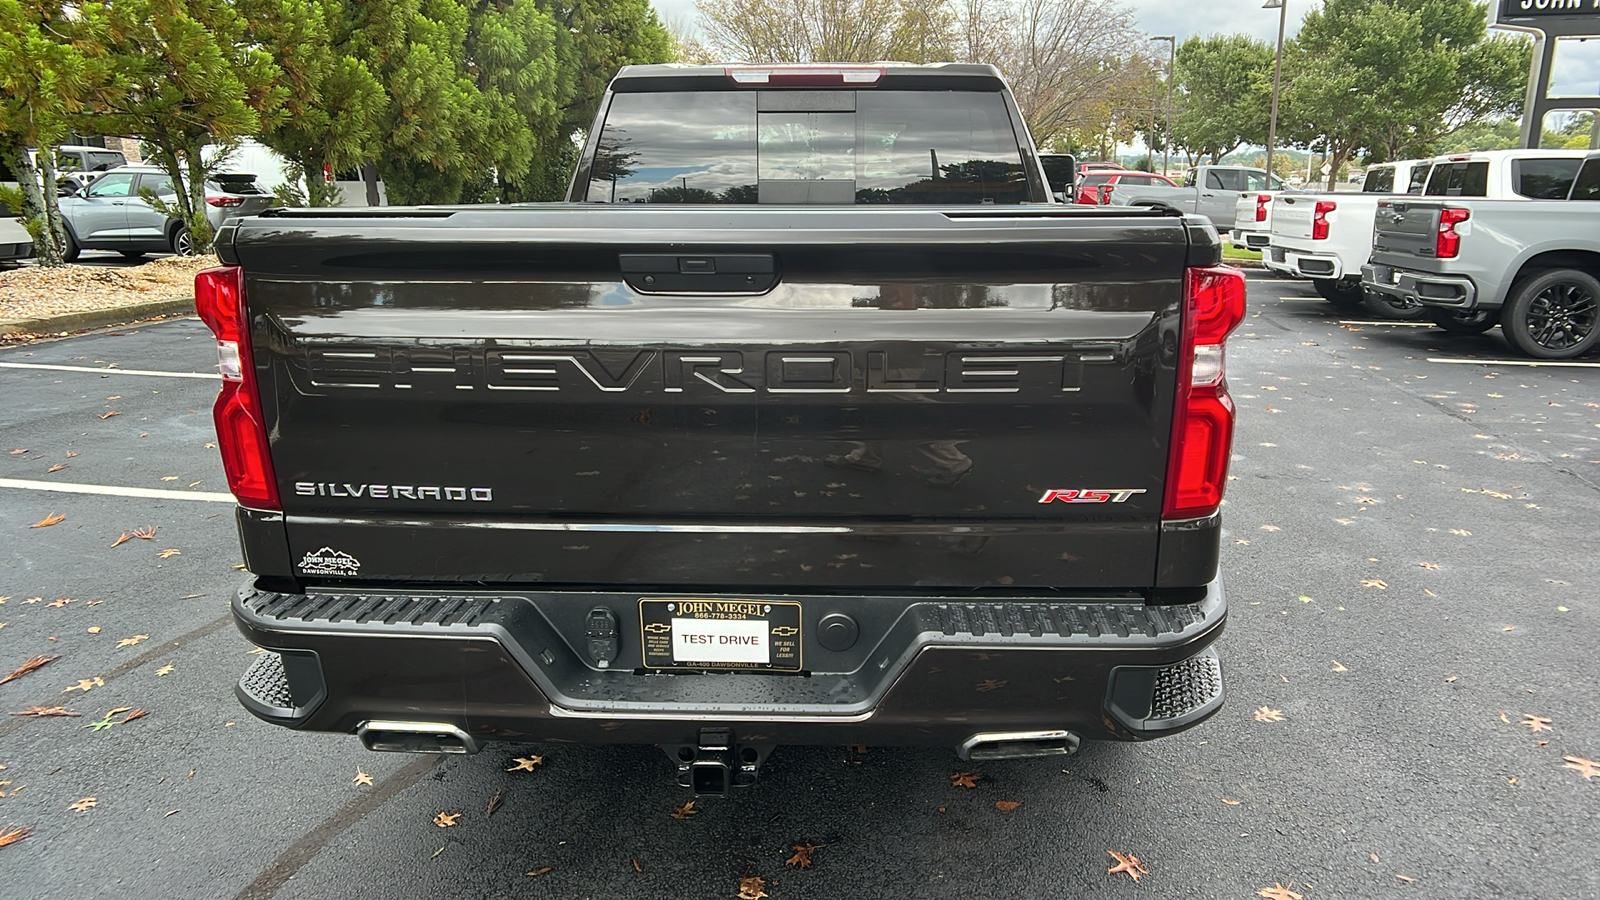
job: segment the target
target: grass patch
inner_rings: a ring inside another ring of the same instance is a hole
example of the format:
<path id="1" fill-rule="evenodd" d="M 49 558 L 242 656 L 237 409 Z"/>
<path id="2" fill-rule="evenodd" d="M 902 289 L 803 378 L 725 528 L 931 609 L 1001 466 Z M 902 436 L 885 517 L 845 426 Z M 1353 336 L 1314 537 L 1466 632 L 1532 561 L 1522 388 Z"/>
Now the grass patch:
<path id="1" fill-rule="evenodd" d="M 1238 248 L 1230 244 L 1225 244 L 1223 250 L 1224 259 L 1257 260 L 1262 260 L 1262 253 L 1258 251 Z"/>

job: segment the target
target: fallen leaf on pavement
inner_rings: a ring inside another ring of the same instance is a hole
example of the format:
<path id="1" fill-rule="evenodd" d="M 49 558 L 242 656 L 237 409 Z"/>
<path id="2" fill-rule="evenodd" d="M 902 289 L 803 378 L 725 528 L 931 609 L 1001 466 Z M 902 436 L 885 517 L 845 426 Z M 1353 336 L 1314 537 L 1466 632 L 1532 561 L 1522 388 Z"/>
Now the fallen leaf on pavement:
<path id="1" fill-rule="evenodd" d="M 58 463 L 51 466 L 47 469 L 47 474 L 57 472 L 67 468 L 67 465 L 63 463 Z"/>
<path id="2" fill-rule="evenodd" d="M 543 760 L 543 755 L 536 755 L 526 758 L 514 758 L 514 765 L 505 771 L 534 771 L 535 766 L 542 764 Z"/>
<path id="3" fill-rule="evenodd" d="M 488 800 L 486 811 L 486 817 L 492 817 L 502 803 L 502 792 L 498 791 Z"/>
<path id="4" fill-rule="evenodd" d="M 432 821 L 436 826 L 441 828 L 455 826 L 462 813 L 449 813 L 441 812 L 434 817 Z"/>
<path id="5" fill-rule="evenodd" d="M 1333 660 L 1333 665 L 1332 672 L 1344 672 L 1348 671 L 1347 667 L 1342 664 L 1337 660 Z"/>
<path id="6" fill-rule="evenodd" d="M 101 420 L 108 419 L 112 417 L 121 415 L 120 411 L 110 410 L 99 416 Z"/>
<path id="7" fill-rule="evenodd" d="M 1268 900 L 1304 900 L 1302 895 L 1292 890 L 1295 883 L 1291 881 L 1289 885 L 1285 886 L 1280 883 L 1275 883 L 1273 887 L 1258 889 L 1257 895 Z"/>
<path id="8" fill-rule="evenodd" d="M 7 826 L 0 830 L 0 848 L 15 843 L 31 836 L 34 830 L 32 826 L 15 827 Z"/>
<path id="9" fill-rule="evenodd" d="M 1254 719 L 1259 722 L 1273 723 L 1284 721 L 1284 714 L 1279 710 L 1274 709 L 1264 706 L 1254 710 Z"/>
<path id="10" fill-rule="evenodd" d="M 737 896 L 738 900 L 762 900 L 770 895 L 764 890 L 765 884 L 764 879 L 760 876 L 740 877 Z"/>
<path id="11" fill-rule="evenodd" d="M 1221 802 L 1230 806 L 1236 806 L 1240 805 L 1242 801 L 1235 799 L 1225 798 L 1221 798 Z"/>
<path id="12" fill-rule="evenodd" d="M 19 449 L 14 449 L 9 452 L 9 455 L 20 455 L 29 452 L 29 448 L 17 448 Z"/>
<path id="13" fill-rule="evenodd" d="M 114 548 L 132 539 L 132 535 L 123 531 L 110 547 Z"/>
<path id="14" fill-rule="evenodd" d="M 134 537 L 146 540 L 154 539 L 157 529 L 155 526 L 146 526 L 146 527 L 133 530 L 130 534 Z"/>
<path id="15" fill-rule="evenodd" d="M 157 554 L 158 558 L 165 559 L 181 554 L 181 550 L 174 548 L 171 548 L 161 551 Z"/>
<path id="16" fill-rule="evenodd" d="M 1454 528 L 1449 531 L 1450 534 L 1458 536 L 1471 536 L 1472 532 L 1464 529 L 1454 529 Z"/>
<path id="17" fill-rule="evenodd" d="M 170 673 L 175 669 L 174 665 L 169 663 L 157 669 L 155 673 L 158 676 L 163 676 Z"/>
<path id="18" fill-rule="evenodd" d="M 1600 775 L 1600 763 L 1588 759 L 1575 756 L 1564 756 L 1564 768 L 1572 769 L 1579 772 L 1585 780 L 1592 780 L 1596 775 Z"/>
<path id="19" fill-rule="evenodd" d="M 674 819 L 686 819 L 698 814 L 699 810 L 694 809 L 695 801 L 691 799 L 681 806 L 675 806 L 671 814 Z"/>
<path id="20" fill-rule="evenodd" d="M 995 802 L 995 806 L 998 810 L 1006 812 L 1013 811 L 1020 807 L 1021 801 L 1001 800 Z"/>
<path id="21" fill-rule="evenodd" d="M 80 717 L 80 713 L 66 709 L 60 706 L 50 707 L 35 706 L 22 711 L 10 712 L 11 716 L 59 717 Z"/>
<path id="22" fill-rule="evenodd" d="M 97 803 L 96 797 L 90 796 L 70 804 L 69 809 L 80 812 L 96 807 Z"/>
<path id="23" fill-rule="evenodd" d="M 135 708 L 126 715 L 123 720 L 123 724 L 149 716 L 149 711 L 144 708 Z"/>
<path id="24" fill-rule="evenodd" d="M 120 648 L 129 646 L 133 646 L 149 638 L 149 634 L 140 634 L 131 637 L 122 639 L 117 642 L 116 647 Z"/>
<path id="25" fill-rule="evenodd" d="M 1512 625 L 1507 625 L 1501 629 L 1503 633 L 1506 632 L 1510 632 L 1515 630 L 1516 626 Z"/>
<path id="26" fill-rule="evenodd" d="M 45 605 L 51 608 L 63 608 L 77 600 L 69 598 L 59 598 Z"/>
<path id="27" fill-rule="evenodd" d="M 81 679 L 75 684 L 63 690 L 63 693 L 70 692 L 75 690 L 85 692 L 90 690 L 95 687 L 104 686 L 105 683 L 102 677 L 94 677 L 89 679 Z"/>
<path id="28" fill-rule="evenodd" d="M 1387 589 L 1388 586 L 1386 582 L 1380 579 L 1373 578 L 1371 579 L 1363 579 L 1360 583 L 1364 586 L 1373 587 L 1382 590 Z"/>
<path id="29" fill-rule="evenodd" d="M 1456 675 L 1450 675 L 1443 680 L 1447 683 L 1452 683 L 1456 682 L 1460 677 Z"/>
<path id="30" fill-rule="evenodd" d="M 99 634 L 102 630 L 100 626 L 91 626 L 86 629 L 87 634 Z"/>
<path id="31" fill-rule="evenodd" d="M 1136 884 L 1143 874 L 1149 874 L 1149 870 L 1140 861 L 1136 855 L 1120 853 L 1116 851 L 1106 851 L 1116 859 L 1117 865 L 1107 870 L 1107 874 L 1127 873 Z"/>
<path id="32" fill-rule="evenodd" d="M 66 458 L 75 458 L 80 454 L 76 451 L 70 451 L 66 454 Z"/>
<path id="33" fill-rule="evenodd" d="M 19 667 L 0 679 L 1 684 L 17 679 L 61 657 L 57 655 L 42 655 L 30 658 Z"/>
<path id="34" fill-rule="evenodd" d="M 351 783 L 360 786 L 371 786 L 374 784 L 372 776 L 358 769 L 358 771 Z"/>
<path id="35" fill-rule="evenodd" d="M 801 868 L 807 868 L 814 865 L 810 855 L 822 845 L 810 844 L 792 844 L 794 853 L 785 861 L 785 865 L 797 866 Z"/>
<path id="36" fill-rule="evenodd" d="M 162 476 L 161 480 L 165 482 L 176 481 L 178 478 L 178 476 Z"/>
<path id="37" fill-rule="evenodd" d="M 1437 564 L 1429 562 L 1423 562 L 1418 564 L 1421 568 L 1429 570 L 1440 570 L 1442 567 Z"/>
<path id="38" fill-rule="evenodd" d="M 541 876 L 553 870 L 553 867 L 549 866 L 541 866 L 526 872 L 525 875 L 530 876 Z"/>
<path id="39" fill-rule="evenodd" d="M 976 788 L 976 782 L 983 776 L 977 774 L 961 771 L 950 774 L 952 786 L 966 788 Z"/>
<path id="40" fill-rule="evenodd" d="M 29 526 L 31 528 L 38 528 L 49 527 L 64 521 L 66 517 L 64 514 L 59 514 L 52 512 L 43 519 Z"/>
<path id="41" fill-rule="evenodd" d="M 642 873 L 642 867 L 637 859 L 632 859 L 632 865 L 636 872 Z"/>
<path id="42" fill-rule="evenodd" d="M 1260 526 L 1260 530 L 1271 532 L 1276 532 L 1281 530 L 1278 526 L 1269 524 Z"/>
<path id="43" fill-rule="evenodd" d="M 1527 727 L 1533 732 L 1548 731 L 1553 730 L 1550 723 L 1552 719 L 1531 714 L 1524 713 L 1522 724 Z"/>
<path id="44" fill-rule="evenodd" d="M 1405 883 L 1414 883 L 1417 879 L 1406 875 L 1398 873 L 1394 873 L 1395 878 Z"/>

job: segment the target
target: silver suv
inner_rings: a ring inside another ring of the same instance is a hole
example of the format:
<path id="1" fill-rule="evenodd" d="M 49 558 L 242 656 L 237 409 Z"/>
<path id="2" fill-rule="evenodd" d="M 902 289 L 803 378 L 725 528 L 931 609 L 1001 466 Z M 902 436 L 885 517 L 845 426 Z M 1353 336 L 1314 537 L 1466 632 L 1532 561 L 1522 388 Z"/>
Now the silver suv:
<path id="1" fill-rule="evenodd" d="M 134 259 L 152 252 L 167 252 L 190 256 L 194 251 L 191 237 L 181 221 L 161 213 L 140 197 L 144 190 L 152 191 L 158 199 L 172 201 L 177 195 L 170 176 L 155 166 L 131 165 L 112 169 L 72 196 L 61 198 L 60 207 L 67 229 L 67 243 L 63 256 L 70 261 L 76 259 L 81 249 L 112 250 Z M 214 229 L 228 219 L 257 213 L 273 205 L 273 197 L 256 185 L 254 174 L 219 174 L 206 184 L 207 217 Z"/>

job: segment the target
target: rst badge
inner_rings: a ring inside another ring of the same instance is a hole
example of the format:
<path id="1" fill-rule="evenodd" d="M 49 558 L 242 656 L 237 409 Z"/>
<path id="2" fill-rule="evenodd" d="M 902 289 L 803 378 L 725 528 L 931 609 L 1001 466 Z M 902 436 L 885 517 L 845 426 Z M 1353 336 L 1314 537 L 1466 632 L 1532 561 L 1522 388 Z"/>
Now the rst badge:
<path id="1" fill-rule="evenodd" d="M 1134 496 L 1147 493 L 1146 489 L 1100 490 L 1076 489 L 1069 490 L 1058 489 L 1046 491 L 1038 502 L 1042 504 L 1057 502 L 1077 504 L 1124 503 Z"/>

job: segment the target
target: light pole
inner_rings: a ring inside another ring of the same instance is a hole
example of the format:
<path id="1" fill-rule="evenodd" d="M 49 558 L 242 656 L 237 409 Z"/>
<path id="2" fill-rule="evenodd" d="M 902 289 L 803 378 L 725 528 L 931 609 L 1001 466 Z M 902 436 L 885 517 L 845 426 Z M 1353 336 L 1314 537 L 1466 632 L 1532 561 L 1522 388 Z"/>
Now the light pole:
<path id="1" fill-rule="evenodd" d="M 1280 19 L 1276 54 L 1268 140 L 1266 151 L 1266 162 L 1267 178 L 1269 185 L 1273 170 L 1272 165 L 1275 148 L 1280 96 L 1284 37 L 1287 9 L 1287 0 L 1266 0 L 1262 9 L 1279 9 Z"/>
<path id="2" fill-rule="evenodd" d="M 1169 172 L 1170 146 L 1172 138 L 1171 121 L 1173 83 L 1175 76 L 1175 36 L 1153 36 L 1151 41 L 1164 41 L 1169 43 L 1169 65 L 1167 71 L 1167 93 L 1165 109 L 1163 168 L 1163 176 Z"/>

